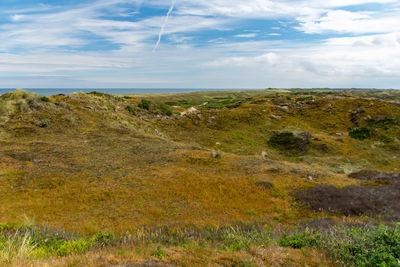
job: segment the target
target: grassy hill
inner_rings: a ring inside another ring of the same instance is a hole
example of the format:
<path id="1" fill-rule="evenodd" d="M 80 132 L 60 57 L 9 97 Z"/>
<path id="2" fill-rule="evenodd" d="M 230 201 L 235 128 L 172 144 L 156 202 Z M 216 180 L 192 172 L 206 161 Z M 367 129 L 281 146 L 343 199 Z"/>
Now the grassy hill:
<path id="1" fill-rule="evenodd" d="M 11 266 L 125 266 L 115 264 L 139 264 L 130 266 L 296 266 L 372 265 L 384 262 L 393 267 L 400 256 L 399 241 L 381 243 L 380 237 L 388 236 L 396 240 L 400 231 L 394 224 L 400 220 L 400 212 L 395 204 L 400 196 L 396 174 L 400 172 L 400 92 L 392 90 L 269 90 L 196 93 L 169 95 L 114 96 L 96 92 L 44 97 L 19 90 L 0 96 L 0 221 L 0 261 Z M 367 169 L 367 180 L 353 174 Z M 350 245 L 359 244 L 362 239 L 364 248 L 357 250 Z M 380 247 L 379 253 L 371 252 L 370 247 Z"/>

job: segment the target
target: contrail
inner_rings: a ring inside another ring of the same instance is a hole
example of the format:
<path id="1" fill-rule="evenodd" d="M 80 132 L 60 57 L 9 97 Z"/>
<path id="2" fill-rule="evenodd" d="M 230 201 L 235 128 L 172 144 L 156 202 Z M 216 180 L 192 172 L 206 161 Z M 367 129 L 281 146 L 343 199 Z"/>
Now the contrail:
<path id="1" fill-rule="evenodd" d="M 172 0 L 171 6 L 170 7 L 168 11 L 165 19 L 163 24 L 161 28 L 158 36 L 158 40 L 153 50 L 154 52 L 157 49 L 161 41 L 162 36 L 164 32 L 165 27 L 168 21 L 169 17 L 171 14 L 174 8 L 175 2 L 177 0 Z"/>

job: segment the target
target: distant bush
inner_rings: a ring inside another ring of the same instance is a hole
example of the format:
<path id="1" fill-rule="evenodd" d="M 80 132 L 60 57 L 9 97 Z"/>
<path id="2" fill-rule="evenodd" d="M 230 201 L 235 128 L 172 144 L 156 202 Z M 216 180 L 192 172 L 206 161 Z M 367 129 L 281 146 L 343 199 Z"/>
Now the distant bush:
<path id="1" fill-rule="evenodd" d="M 372 135 L 372 131 L 367 127 L 354 127 L 349 130 L 349 135 L 353 138 L 361 140 L 367 139 L 371 137 Z"/>
<path id="2" fill-rule="evenodd" d="M 93 92 L 89 92 L 88 94 L 98 96 L 100 97 L 105 96 L 110 96 L 112 95 L 108 94 L 96 91 L 91 91 Z"/>
<path id="3" fill-rule="evenodd" d="M 38 125 L 39 127 L 44 128 L 50 125 L 51 121 L 48 119 L 44 119 L 40 121 L 39 120 Z"/>
<path id="4" fill-rule="evenodd" d="M 150 110 L 151 102 L 151 101 L 144 99 L 142 99 L 138 106 L 143 109 L 148 110 Z"/>
<path id="5" fill-rule="evenodd" d="M 163 115 L 171 116 L 173 113 L 172 109 L 171 108 L 171 107 L 164 103 L 161 103 L 159 106 L 160 109 Z"/>
<path id="6" fill-rule="evenodd" d="M 40 99 L 42 100 L 40 101 L 47 102 L 51 102 L 51 101 L 48 97 L 44 96 L 43 95 Z"/>
<path id="7" fill-rule="evenodd" d="M 296 98 L 296 102 L 299 102 L 310 101 L 314 100 L 314 97 L 312 96 L 303 96 L 305 97 L 300 97 Z"/>

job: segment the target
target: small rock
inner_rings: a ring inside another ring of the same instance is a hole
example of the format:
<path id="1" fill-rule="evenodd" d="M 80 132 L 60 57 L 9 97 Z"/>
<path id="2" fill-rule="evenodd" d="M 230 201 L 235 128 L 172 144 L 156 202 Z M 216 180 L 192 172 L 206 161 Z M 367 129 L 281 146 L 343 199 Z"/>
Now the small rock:
<path id="1" fill-rule="evenodd" d="M 309 140 L 314 137 L 309 133 L 307 132 L 302 132 L 298 134 L 298 136 L 305 140 Z M 314 140 L 316 139 L 315 137 Z"/>
<path id="2" fill-rule="evenodd" d="M 45 160 L 38 158 L 40 159 L 34 159 L 31 161 L 35 164 L 38 164 L 43 162 Z"/>
<path id="3" fill-rule="evenodd" d="M 282 117 L 283 116 L 280 116 L 272 114 L 270 117 L 274 119 L 280 120 Z"/>
<path id="4" fill-rule="evenodd" d="M 192 107 L 190 108 L 185 111 L 181 113 L 181 116 L 183 116 L 187 115 L 200 113 L 200 111 L 194 107 Z"/>
<path id="5" fill-rule="evenodd" d="M 261 155 L 263 160 L 266 160 L 267 158 L 267 152 L 263 151 L 262 151 Z"/>
<path id="6" fill-rule="evenodd" d="M 220 158 L 221 156 L 220 152 L 218 151 L 212 150 L 210 154 L 212 158 L 216 159 L 214 158 Z"/>
<path id="7" fill-rule="evenodd" d="M 209 117 L 207 120 L 207 123 L 210 124 L 214 124 L 214 122 L 215 116 L 211 116 L 213 117 Z"/>
<path id="8" fill-rule="evenodd" d="M 342 132 L 336 132 L 335 134 L 338 136 L 343 136 L 345 134 Z"/>
<path id="9" fill-rule="evenodd" d="M 287 106 L 280 106 L 280 109 L 283 111 L 288 112 L 289 111 L 289 107 Z"/>

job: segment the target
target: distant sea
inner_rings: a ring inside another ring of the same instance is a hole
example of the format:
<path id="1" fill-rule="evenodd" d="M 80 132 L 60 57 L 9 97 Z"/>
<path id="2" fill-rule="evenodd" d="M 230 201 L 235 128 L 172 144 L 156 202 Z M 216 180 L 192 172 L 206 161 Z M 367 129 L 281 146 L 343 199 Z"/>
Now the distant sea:
<path id="1" fill-rule="evenodd" d="M 149 89 L 144 88 L 140 89 L 141 88 L 129 89 L 118 89 L 114 88 L 112 89 L 108 89 L 102 88 L 104 89 L 95 88 L 93 89 L 83 88 L 67 89 L 61 88 L 22 88 L 23 90 L 36 93 L 45 96 L 49 96 L 59 94 L 67 94 L 65 95 L 71 94 L 75 92 L 81 92 L 88 93 L 94 91 L 115 95 L 143 94 L 165 94 L 188 93 L 193 92 L 212 91 L 235 90 L 249 90 L 247 89 L 181 89 L 159 88 L 147 88 Z M 11 88 L 1 89 L 0 87 L 0 95 L 11 91 L 15 91 L 15 88 Z"/>

